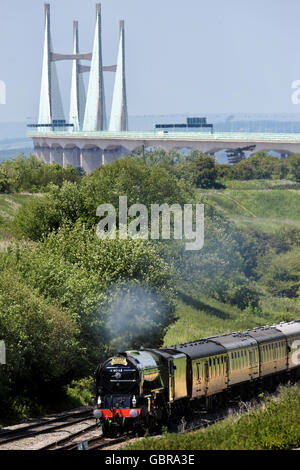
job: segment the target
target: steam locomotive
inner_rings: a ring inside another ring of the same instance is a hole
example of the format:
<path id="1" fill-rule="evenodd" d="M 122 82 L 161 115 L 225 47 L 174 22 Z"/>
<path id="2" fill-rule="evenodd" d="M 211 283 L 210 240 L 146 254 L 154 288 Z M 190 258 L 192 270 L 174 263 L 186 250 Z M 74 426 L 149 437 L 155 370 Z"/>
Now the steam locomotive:
<path id="1" fill-rule="evenodd" d="M 96 384 L 96 404 L 93 411 L 94 417 L 101 423 L 104 435 L 111 435 L 125 430 L 143 427 L 148 428 L 167 423 L 171 419 L 184 416 L 195 409 L 209 408 L 232 395 L 237 395 L 246 390 L 267 385 L 269 383 L 278 383 L 284 379 L 296 380 L 300 378 L 300 319 L 246 331 L 205 338 L 187 343 L 160 349 L 143 349 L 126 351 L 111 357 L 97 367 L 95 374 Z"/>

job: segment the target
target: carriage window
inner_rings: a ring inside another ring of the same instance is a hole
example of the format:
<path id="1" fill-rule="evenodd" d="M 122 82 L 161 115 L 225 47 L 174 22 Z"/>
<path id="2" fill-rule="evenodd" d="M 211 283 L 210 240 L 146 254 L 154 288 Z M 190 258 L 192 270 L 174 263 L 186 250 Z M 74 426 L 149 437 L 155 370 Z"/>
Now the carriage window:
<path id="1" fill-rule="evenodd" d="M 197 377 L 198 381 L 201 380 L 201 363 L 198 363 L 196 364 L 197 368 Z"/>
<path id="2" fill-rule="evenodd" d="M 212 376 L 212 360 L 213 359 L 209 358 L 209 374 L 211 378 Z"/>
<path id="3" fill-rule="evenodd" d="M 246 352 L 244 351 L 242 351 L 242 365 L 244 369 L 246 365 Z"/>

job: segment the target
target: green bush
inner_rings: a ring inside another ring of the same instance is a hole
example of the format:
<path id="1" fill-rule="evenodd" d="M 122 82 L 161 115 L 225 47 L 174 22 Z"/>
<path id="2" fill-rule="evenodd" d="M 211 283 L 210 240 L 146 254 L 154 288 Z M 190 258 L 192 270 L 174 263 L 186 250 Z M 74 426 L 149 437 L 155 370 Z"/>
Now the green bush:
<path id="1" fill-rule="evenodd" d="M 262 261 L 259 269 L 257 270 L 261 273 L 260 281 L 272 295 L 280 297 L 287 297 L 291 298 L 299 296 L 300 278 L 300 270 L 299 266 L 300 252 L 299 248 L 295 248 L 287 252 L 276 255 L 271 254 Z"/>
<path id="2" fill-rule="evenodd" d="M 67 311 L 43 299 L 37 290 L 26 284 L 16 270 L 3 266 L 0 279 L 0 325 L 1 339 L 5 341 L 7 352 L 7 364 L 0 367 L 0 408 L 4 411 L 8 400 L 14 397 L 35 398 L 40 403 L 47 400 L 51 394 L 59 385 L 68 383 L 69 379 L 76 376 L 79 371 L 76 370 L 79 363 L 80 349 L 76 338 L 77 334 L 76 325 L 71 316 Z"/>
<path id="3" fill-rule="evenodd" d="M 33 246 L 24 246 L 20 252 L 15 253 L 17 266 L 23 277 L 29 285 L 39 289 L 40 294 L 71 312 L 80 329 L 79 337 L 84 347 L 88 348 L 89 366 L 102 357 L 109 347 L 111 340 L 121 334 L 124 341 L 141 344 L 146 340 L 156 345 L 162 341 L 165 329 L 173 319 L 174 306 L 172 273 L 168 264 L 162 257 L 160 246 L 141 239 L 135 240 L 98 240 L 94 229 L 88 229 L 78 222 L 73 226 L 62 226 L 57 233 L 53 232 L 43 242 Z M 112 323 L 111 329 L 107 328 L 109 314 L 114 298 L 117 303 L 121 299 L 125 302 L 131 302 L 132 317 L 128 324 L 132 323 L 132 335 L 127 327 L 123 329 Z M 133 327 L 135 322 L 142 325 L 139 334 Z M 140 298 L 141 292 L 145 293 L 144 303 Z M 150 337 L 146 332 L 147 328 L 154 334 Z"/>
<path id="4" fill-rule="evenodd" d="M 22 154 L 13 159 L 5 161 L 0 164 L 0 192 L 18 192 L 22 191 L 37 192 L 43 192 L 47 190 L 47 186 L 51 183 L 60 186 L 62 185 L 64 181 L 79 182 L 80 178 L 80 172 L 68 165 L 65 169 L 56 163 L 50 164 L 46 164 L 39 160 L 33 155 L 31 155 L 27 158 Z"/>
<path id="5" fill-rule="evenodd" d="M 119 159 L 114 163 L 100 167 L 89 175 L 83 177 L 80 185 L 74 182 L 65 181 L 61 187 L 54 185 L 49 185 L 47 194 L 42 198 L 37 198 L 20 208 L 16 216 L 15 222 L 16 232 L 20 238 L 39 240 L 46 234 L 67 222 L 73 224 L 78 220 L 83 222 L 90 227 L 95 227 L 99 220 L 96 214 L 97 207 L 101 204 L 111 204 L 115 207 L 118 218 L 119 196 L 128 196 L 128 207 L 135 203 L 145 204 L 149 210 L 152 204 L 171 204 L 175 203 L 182 204 L 191 201 L 194 194 L 192 188 L 186 183 L 178 180 L 165 169 L 157 166 L 150 168 L 133 158 Z"/>
<path id="6" fill-rule="evenodd" d="M 300 154 L 292 154 L 287 158 L 287 162 L 289 166 L 290 172 L 292 177 L 296 182 L 300 182 Z"/>

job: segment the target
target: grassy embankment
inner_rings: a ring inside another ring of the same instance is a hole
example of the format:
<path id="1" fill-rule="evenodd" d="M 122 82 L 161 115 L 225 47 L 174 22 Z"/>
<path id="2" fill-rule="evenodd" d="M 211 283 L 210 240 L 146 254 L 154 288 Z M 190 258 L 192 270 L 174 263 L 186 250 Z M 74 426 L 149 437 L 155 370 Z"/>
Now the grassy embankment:
<path id="1" fill-rule="evenodd" d="M 300 443 L 300 389 L 299 384 L 291 387 L 282 387 L 277 397 L 273 398 L 265 398 L 262 405 L 254 408 L 247 412 L 233 415 L 203 430 L 187 433 L 183 435 L 166 433 L 162 438 L 145 438 L 127 446 L 126 450 L 242 450 L 284 450 L 299 447 Z"/>
<path id="2" fill-rule="evenodd" d="M 250 226 L 258 228 L 266 232 L 273 232 L 285 226 L 295 227 L 300 229 L 300 185 L 293 182 L 278 180 L 280 181 L 266 180 L 255 180 L 251 181 L 234 181 L 226 182 L 226 190 L 207 190 L 204 193 L 208 200 L 240 227 Z"/>

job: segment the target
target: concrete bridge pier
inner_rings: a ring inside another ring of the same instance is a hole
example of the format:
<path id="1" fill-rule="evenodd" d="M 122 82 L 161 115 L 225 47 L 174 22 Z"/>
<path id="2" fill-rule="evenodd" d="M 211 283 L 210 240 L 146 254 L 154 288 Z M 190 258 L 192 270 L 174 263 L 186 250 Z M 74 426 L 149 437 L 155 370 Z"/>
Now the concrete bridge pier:
<path id="1" fill-rule="evenodd" d="M 58 146 L 59 147 L 52 147 L 50 151 L 50 163 L 56 163 L 62 166 L 63 166 L 63 151 L 62 147 Z"/>
<path id="2" fill-rule="evenodd" d="M 41 147 L 39 146 L 34 146 L 33 156 L 34 154 L 38 160 L 43 161 Z"/>
<path id="3" fill-rule="evenodd" d="M 83 168 L 86 173 L 90 173 L 91 172 L 102 164 L 102 158 L 103 150 L 97 147 L 93 147 L 95 148 L 81 149 L 80 156 L 80 164 L 79 166 Z"/>
<path id="4" fill-rule="evenodd" d="M 124 157 L 130 154 L 131 153 L 129 150 L 122 146 L 112 148 L 108 148 L 103 151 L 102 164 L 106 164 L 111 163 L 119 159 L 124 156 Z"/>
<path id="5" fill-rule="evenodd" d="M 74 148 L 64 148 L 63 153 L 63 166 L 65 169 L 68 164 L 72 165 L 73 168 L 78 168 L 81 166 L 80 161 L 80 149 L 76 147 L 72 147 Z"/>
<path id="6" fill-rule="evenodd" d="M 40 154 L 41 158 L 44 162 L 45 163 L 50 163 L 50 148 L 48 147 L 41 147 L 40 150 Z"/>

